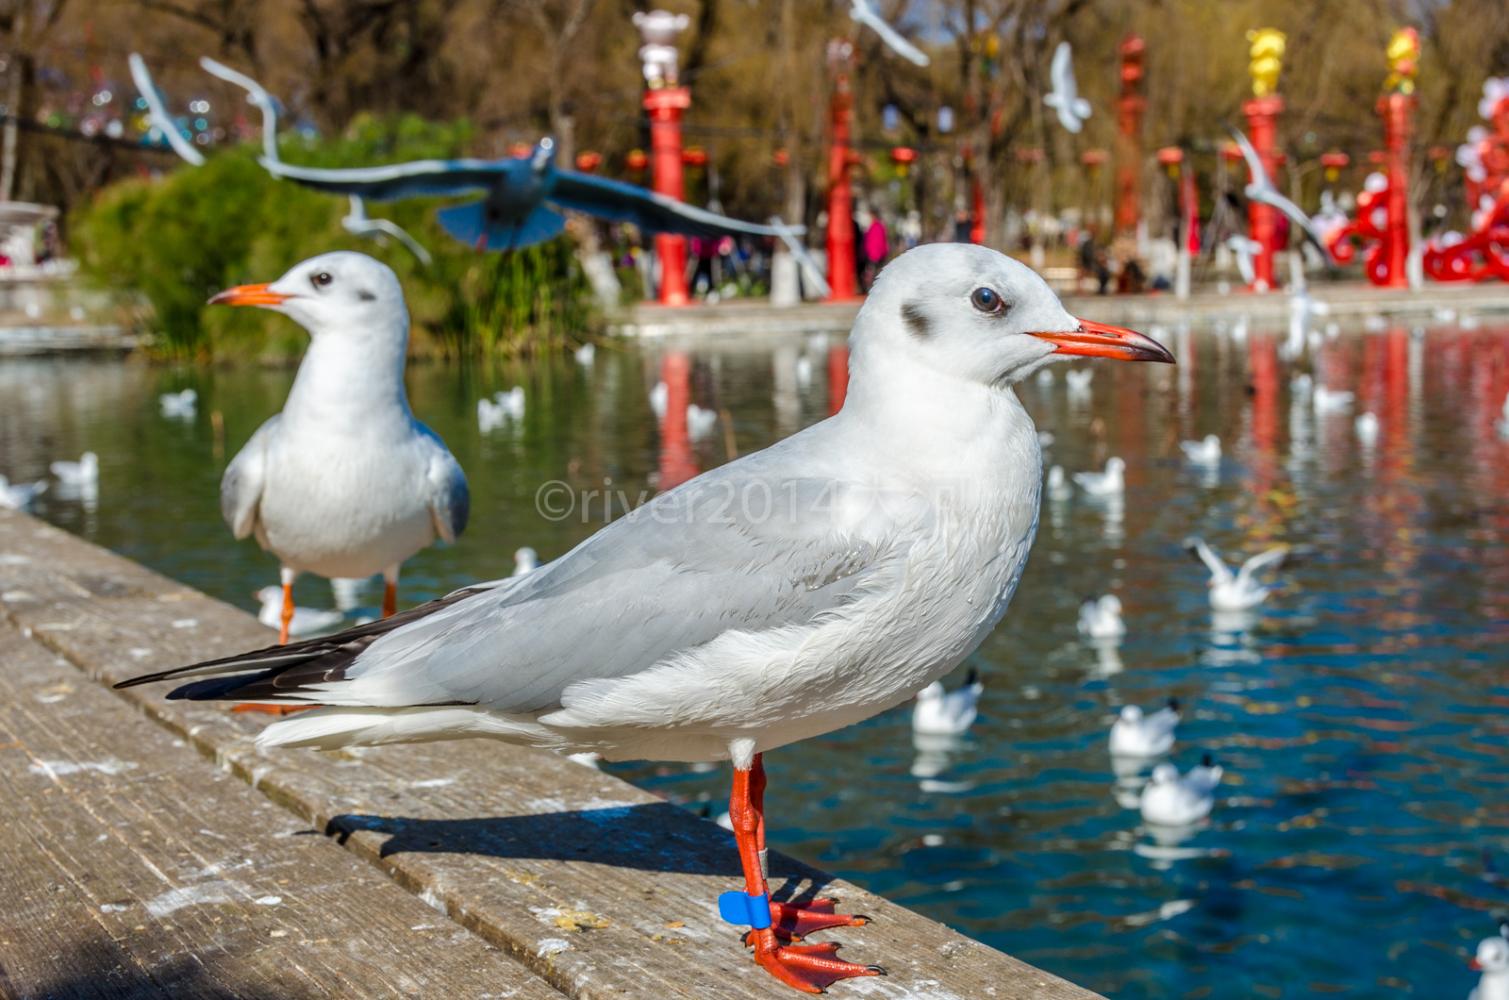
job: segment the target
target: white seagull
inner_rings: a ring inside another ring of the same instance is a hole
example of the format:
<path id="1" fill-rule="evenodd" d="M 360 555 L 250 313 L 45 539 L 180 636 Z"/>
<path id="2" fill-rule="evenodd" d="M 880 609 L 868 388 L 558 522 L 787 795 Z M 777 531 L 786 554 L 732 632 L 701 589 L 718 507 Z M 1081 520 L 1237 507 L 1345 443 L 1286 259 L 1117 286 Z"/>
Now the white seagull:
<path id="1" fill-rule="evenodd" d="M 1275 546 L 1246 560 L 1238 570 L 1233 572 L 1216 551 L 1199 537 L 1192 537 L 1184 541 L 1185 548 L 1198 558 L 1210 571 L 1209 598 L 1212 607 L 1219 611 L 1237 611 L 1248 610 L 1264 602 L 1273 589 L 1260 585 L 1255 577 L 1266 569 L 1279 566 L 1290 553 L 1289 545 Z"/>
<path id="2" fill-rule="evenodd" d="M 41 480 L 30 483 L 12 483 L 4 476 L 0 474 L 0 508 L 19 510 L 25 509 L 39 496 L 47 491 L 47 483 Z"/>
<path id="3" fill-rule="evenodd" d="M 1140 707 L 1133 705 L 1123 706 L 1110 730 L 1109 745 L 1110 753 L 1115 756 L 1137 758 L 1150 758 L 1168 753 L 1175 741 L 1175 732 L 1180 716 L 1178 700 L 1170 698 L 1165 707 L 1151 713 L 1144 713 Z"/>
<path id="4" fill-rule="evenodd" d="M 929 57 L 903 36 L 893 27 L 881 17 L 868 0 L 850 0 L 850 16 L 855 22 L 863 24 L 875 31 L 885 45 L 902 57 L 920 67 L 927 67 L 930 63 Z"/>
<path id="5" fill-rule="evenodd" d="M 1272 182 L 1258 154 L 1244 133 L 1229 124 L 1228 129 L 1238 145 L 1248 168 L 1250 179 L 1243 192 L 1248 199 L 1270 206 L 1289 218 L 1291 222 L 1319 252 L 1323 260 L 1329 261 L 1331 256 L 1313 222 L 1298 206 L 1279 192 Z"/>
<path id="6" fill-rule="evenodd" d="M 514 554 L 514 564 L 513 577 L 520 577 L 536 570 L 539 566 L 538 553 L 531 547 L 525 546 L 517 549 Z"/>
<path id="7" fill-rule="evenodd" d="M 1468 1000 L 1509 1000 L 1509 922 L 1501 923 L 1500 934 L 1482 940 L 1478 945 L 1474 957 L 1469 963 L 1469 967 L 1482 973 L 1478 985 L 1470 992 Z"/>
<path id="8" fill-rule="evenodd" d="M 1143 789 L 1139 804 L 1141 815 L 1146 822 L 1160 826 L 1178 827 L 1193 824 L 1209 815 L 1214 805 L 1214 791 L 1221 781 L 1223 771 L 1221 767 L 1213 764 L 1209 755 L 1204 755 L 1202 763 L 1181 776 L 1173 763 L 1163 762 L 1154 767 L 1149 783 Z"/>
<path id="9" fill-rule="evenodd" d="M 192 388 L 187 388 L 175 393 L 167 393 L 159 396 L 160 410 L 163 416 L 178 419 L 192 419 L 196 413 L 197 403 L 197 392 Z"/>
<path id="10" fill-rule="evenodd" d="M 1088 394 L 1094 373 L 1092 369 L 1070 369 L 1065 372 L 1065 380 L 1070 396 L 1077 395 L 1082 396 Z"/>
<path id="11" fill-rule="evenodd" d="M 1126 629 L 1122 616 L 1122 605 L 1118 597 L 1112 593 L 1095 598 L 1088 598 L 1081 604 L 1078 621 L 1078 628 L 1081 634 L 1092 640 L 1116 640 L 1125 635 Z"/>
<path id="12" fill-rule="evenodd" d="M 1084 355 L 1135 361 L 1172 361 L 1167 350 L 1139 334 L 1070 317 L 1046 283 L 1024 265 L 983 246 L 938 243 L 912 249 L 884 269 L 854 321 L 847 397 L 839 413 L 767 448 L 707 471 L 607 525 L 567 554 L 522 578 L 478 584 L 386 620 L 320 639 L 243 654 L 130 680 L 127 685 L 170 678 L 188 682 L 169 696 L 324 707 L 290 716 L 261 731 L 259 746 L 337 747 L 480 737 L 603 756 L 604 760 L 732 761 L 735 776 L 730 808 L 746 890 L 720 897 L 723 918 L 748 927 L 754 960 L 778 979 L 806 993 L 877 970 L 833 958 L 834 945 L 790 945 L 812 930 L 855 923 L 825 900 L 808 908 L 770 900 L 763 865 L 763 752 L 844 727 L 899 705 L 953 669 L 991 633 L 1020 580 L 1036 526 L 1042 470 L 1036 432 L 1012 387 L 1057 356 Z M 730 495 L 771 499 L 755 516 L 726 501 Z"/>
<path id="13" fill-rule="evenodd" d="M 310 343 L 282 412 L 263 423 L 227 468 L 221 484 L 221 510 L 236 539 L 252 535 L 281 561 L 283 643 L 294 612 L 292 585 L 299 572 L 360 579 L 381 572 L 386 583 L 382 616 L 394 615 L 400 567 L 405 560 L 437 539 L 453 542 L 465 527 L 470 504 L 465 475 L 440 438 L 413 417 L 403 384 L 409 321 L 402 290 L 391 268 L 358 252 L 335 252 L 304 261 L 270 284 L 242 285 L 217 294 L 210 303 L 267 308 L 290 317 L 310 332 Z"/>
<path id="14" fill-rule="evenodd" d="M 718 414 L 716 410 L 703 408 L 693 404 L 689 404 L 686 411 L 687 434 L 692 441 L 699 441 L 705 438 L 715 429 L 718 419 Z"/>
<path id="15" fill-rule="evenodd" d="M 977 703 L 984 689 L 977 670 L 971 667 L 963 686 L 951 692 L 946 691 L 941 681 L 934 681 L 917 693 L 912 718 L 913 731 L 918 734 L 960 736 L 966 733 L 977 717 Z"/>
<path id="16" fill-rule="evenodd" d="M 1057 502 L 1067 501 L 1072 495 L 1072 488 L 1062 467 L 1058 465 L 1054 465 L 1049 469 L 1046 481 L 1047 494 L 1050 500 Z"/>
<path id="17" fill-rule="evenodd" d="M 1194 464 L 1205 465 L 1214 465 L 1220 462 L 1222 455 L 1222 445 L 1219 437 L 1214 434 L 1209 434 L 1197 441 L 1182 441 L 1180 446 L 1187 460 Z"/>
<path id="18" fill-rule="evenodd" d="M 1092 112 L 1091 103 L 1079 96 L 1072 61 L 1072 50 L 1069 42 L 1061 41 L 1055 50 L 1050 67 L 1050 80 L 1053 88 L 1044 97 L 1044 103 L 1055 110 L 1062 126 L 1071 133 L 1077 134 L 1081 131 L 1083 122 L 1089 118 Z"/>
<path id="19" fill-rule="evenodd" d="M 294 607 L 288 626 L 288 636 L 300 637 L 331 630 L 344 621 L 346 617 L 342 611 L 299 607 Z M 261 603 L 257 618 L 264 626 L 281 630 L 284 599 L 282 587 L 275 585 L 258 589 L 253 596 Z"/>
<path id="20" fill-rule="evenodd" d="M 51 463 L 50 470 L 62 485 L 79 489 L 86 489 L 98 485 L 99 463 L 97 454 L 91 451 L 85 451 L 78 461 L 56 461 Z"/>
<path id="21" fill-rule="evenodd" d="M 162 96 L 152 79 L 143 59 L 138 53 L 133 52 L 128 55 L 128 67 L 134 83 L 146 104 L 150 124 L 160 132 L 174 153 L 193 166 L 203 165 L 205 159 L 202 153 L 180 132 L 179 127 L 167 109 Z"/>
<path id="22" fill-rule="evenodd" d="M 581 367 L 591 367 L 595 359 L 595 345 L 591 342 L 580 344 L 573 352 L 574 359 Z"/>
<path id="23" fill-rule="evenodd" d="M 1313 390 L 1312 402 L 1317 413 L 1339 412 L 1350 408 L 1354 399 L 1354 393 L 1344 390 L 1333 390 L 1322 384 L 1316 384 Z"/>
<path id="24" fill-rule="evenodd" d="M 1107 461 L 1103 472 L 1080 472 L 1074 474 L 1074 481 L 1088 494 L 1095 497 L 1120 497 L 1124 491 L 1124 475 L 1125 463 L 1121 458 L 1112 456 Z"/>
<path id="25" fill-rule="evenodd" d="M 1375 446 L 1380 432 L 1380 419 L 1373 413 L 1369 411 L 1358 416 L 1353 423 L 1360 444 L 1366 449 L 1370 449 Z"/>

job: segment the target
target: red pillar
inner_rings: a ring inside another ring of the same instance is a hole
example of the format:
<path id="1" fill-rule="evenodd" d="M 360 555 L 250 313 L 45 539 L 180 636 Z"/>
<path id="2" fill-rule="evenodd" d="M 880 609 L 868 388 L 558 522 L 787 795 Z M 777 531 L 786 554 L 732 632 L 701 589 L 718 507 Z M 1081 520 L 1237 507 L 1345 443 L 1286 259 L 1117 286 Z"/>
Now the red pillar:
<path id="1" fill-rule="evenodd" d="M 831 102 L 831 140 L 828 177 L 829 185 L 827 246 L 829 301 L 843 301 L 859 298 L 856 279 L 854 228 L 852 216 L 852 192 L 850 178 L 850 135 L 852 104 L 849 89 L 847 73 L 840 70 L 836 72 Z"/>
<path id="2" fill-rule="evenodd" d="M 647 90 L 643 103 L 650 116 L 652 154 L 653 190 L 680 202 L 683 198 L 681 121 L 683 112 L 690 106 L 690 91 L 683 86 Z M 683 306 L 689 302 L 686 274 L 687 247 L 685 236 L 662 233 L 655 237 L 656 254 L 660 264 L 660 303 L 669 306 Z"/>
<path id="3" fill-rule="evenodd" d="M 1384 120 L 1387 173 L 1389 181 L 1386 200 L 1387 212 L 1387 236 L 1383 243 L 1387 266 L 1386 287 L 1408 287 L 1407 262 L 1409 250 L 1408 201 L 1408 145 L 1414 97 L 1394 92 L 1379 100 L 1378 111 Z"/>
<path id="4" fill-rule="evenodd" d="M 661 365 L 661 379 L 666 387 L 666 409 L 661 425 L 661 440 L 658 487 L 663 493 L 694 477 L 699 473 L 696 457 L 689 434 L 687 411 L 690 399 L 691 364 L 689 356 L 685 352 L 671 351 L 663 357 Z"/>
<path id="5" fill-rule="evenodd" d="M 1142 161 L 1141 124 L 1146 103 L 1140 91 L 1143 72 L 1144 39 L 1134 34 L 1127 37 L 1120 46 L 1121 60 L 1121 95 L 1117 102 L 1118 120 L 1118 138 L 1116 172 L 1115 231 L 1119 234 L 1135 234 L 1140 218 L 1140 182 Z"/>
<path id="6" fill-rule="evenodd" d="M 1284 107 L 1282 99 L 1276 93 L 1267 96 L 1250 99 L 1243 104 L 1243 110 L 1247 118 L 1249 138 L 1270 179 L 1276 179 L 1277 160 L 1275 146 L 1276 118 Z M 1254 259 L 1255 278 L 1252 291 L 1267 291 L 1277 287 L 1274 271 L 1274 247 L 1276 236 L 1275 209 L 1249 198 L 1249 237 L 1261 246 Z"/>

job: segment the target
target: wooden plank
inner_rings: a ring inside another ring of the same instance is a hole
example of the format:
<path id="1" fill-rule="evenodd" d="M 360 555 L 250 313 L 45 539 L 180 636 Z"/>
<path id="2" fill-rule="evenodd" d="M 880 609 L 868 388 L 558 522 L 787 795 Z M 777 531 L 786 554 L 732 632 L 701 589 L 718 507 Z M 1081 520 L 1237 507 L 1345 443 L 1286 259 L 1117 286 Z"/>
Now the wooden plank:
<path id="1" fill-rule="evenodd" d="M 17 997 L 252 997 L 507 996 L 543 1000 L 561 996 L 520 965 L 436 912 L 223 770 L 10 626 L 0 625 L 5 668 L 0 674 L 0 804 L 8 834 L 0 842 L 0 970 L 0 992 Z"/>
<path id="2" fill-rule="evenodd" d="M 646 996 L 706 1000 L 793 995 L 752 966 L 736 930 L 718 921 L 714 899 L 739 880 L 730 834 L 617 779 L 537 751 L 478 741 L 334 752 L 256 751 L 251 738 L 262 723 L 211 704 L 163 701 L 161 691 L 140 688 L 118 693 L 221 765 L 320 827 L 462 924 L 518 957 L 563 993 L 588 1000 Z M 265 641 L 266 632 L 246 615 L 56 531 L 36 531 L 31 520 L 0 514 L 0 611 L 100 682 L 114 682 L 155 667 L 187 662 Z M 824 934 L 844 944 L 843 958 L 886 965 L 889 978 L 847 981 L 832 988 L 834 995 L 904 998 L 1088 998 L 1094 995 L 788 857 L 771 854 L 773 885 L 778 897 L 822 892 L 875 919 L 873 925 Z M 8 551 L 29 559 L 7 564 Z"/>

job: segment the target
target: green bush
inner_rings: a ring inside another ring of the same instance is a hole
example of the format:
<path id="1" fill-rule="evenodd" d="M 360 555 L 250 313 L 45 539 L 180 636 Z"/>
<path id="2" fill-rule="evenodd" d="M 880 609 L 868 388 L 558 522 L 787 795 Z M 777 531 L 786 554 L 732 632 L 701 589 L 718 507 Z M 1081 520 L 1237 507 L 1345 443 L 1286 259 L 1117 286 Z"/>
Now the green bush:
<path id="1" fill-rule="evenodd" d="M 159 353 L 170 355 L 287 355 L 303 351 L 302 333 L 257 311 L 205 307 L 207 297 L 231 284 L 272 280 L 298 261 L 328 250 L 351 249 L 367 253 L 393 266 L 405 288 L 418 349 L 455 355 L 527 353 L 590 339 L 600 325 L 590 288 L 567 238 L 515 252 L 480 254 L 447 236 L 434 220 L 436 198 L 369 204 L 369 213 L 396 221 L 429 250 L 435 261 L 426 268 L 397 243 L 355 237 L 340 226 L 347 200 L 272 178 L 255 161 L 261 147 L 246 146 L 215 152 L 202 167 L 181 166 L 156 181 L 130 180 L 105 188 L 70 220 L 71 243 L 90 279 L 116 289 L 139 292 L 152 307 L 146 322 Z M 466 124 L 436 124 L 409 115 L 395 121 L 360 120 L 340 139 L 285 138 L 280 146 L 287 161 L 317 166 L 351 166 L 460 155 L 469 136 Z"/>

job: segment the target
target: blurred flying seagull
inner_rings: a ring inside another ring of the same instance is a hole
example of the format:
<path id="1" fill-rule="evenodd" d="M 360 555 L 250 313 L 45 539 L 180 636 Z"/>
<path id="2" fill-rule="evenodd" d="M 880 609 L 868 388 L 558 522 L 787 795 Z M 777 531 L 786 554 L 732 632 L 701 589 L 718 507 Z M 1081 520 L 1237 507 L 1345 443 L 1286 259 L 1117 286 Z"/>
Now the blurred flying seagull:
<path id="1" fill-rule="evenodd" d="M 878 13 L 868 0 L 851 0 L 850 15 L 853 20 L 869 27 L 877 33 L 884 44 L 902 57 L 920 67 L 927 67 L 930 63 L 929 57 L 904 37 L 886 21 Z"/>
<path id="2" fill-rule="evenodd" d="M 1228 130 L 1238 144 L 1250 172 L 1250 179 L 1243 192 L 1248 199 L 1268 205 L 1285 215 L 1321 253 L 1323 260 L 1330 261 L 1331 257 L 1312 220 L 1296 205 L 1277 190 L 1269 177 L 1261 159 L 1243 132 L 1235 127 L 1227 124 Z"/>
<path id="3" fill-rule="evenodd" d="M 555 167 L 555 142 L 543 138 L 529 157 L 494 160 L 470 159 L 416 161 L 372 167 L 337 169 L 305 167 L 262 159 L 262 165 L 277 177 L 317 189 L 384 201 L 420 196 L 446 196 L 480 192 L 486 196 L 481 200 L 439 209 L 437 216 L 442 227 L 456 239 L 482 250 L 522 248 L 548 240 L 562 233 L 566 220 L 559 209 L 574 210 L 612 221 L 629 222 L 646 231 L 711 236 L 737 233 L 758 236 L 780 236 L 780 230 L 773 226 L 745 222 L 701 209 L 634 185 Z"/>
<path id="4" fill-rule="evenodd" d="M 128 64 L 133 81 L 146 104 L 149 122 L 160 131 L 171 148 L 179 157 L 194 166 L 204 165 L 205 157 L 181 133 L 177 124 L 167 110 L 163 96 L 155 85 L 143 59 L 138 53 L 133 52 L 128 55 Z"/>
<path id="5" fill-rule="evenodd" d="M 275 167 L 283 167 L 277 145 L 277 101 L 256 80 L 208 57 L 202 57 L 199 64 L 207 72 L 246 91 L 248 102 L 259 109 L 262 117 L 262 134 L 263 156 L 259 162 L 276 177 L 281 176 Z M 398 241 L 426 266 L 432 263 L 431 255 L 418 241 L 391 220 L 371 218 L 367 213 L 365 203 L 358 194 L 350 194 L 348 212 L 341 220 L 343 228 L 354 235 L 367 238 L 386 236 Z"/>
<path id="6" fill-rule="evenodd" d="M 1210 570 L 1211 576 L 1208 586 L 1210 603 L 1217 610 L 1227 611 L 1248 610 L 1262 603 L 1269 595 L 1272 589 L 1258 584 L 1255 578 L 1262 570 L 1280 565 L 1290 553 L 1290 545 L 1278 545 L 1247 559 L 1235 573 L 1214 549 L 1198 536 L 1185 539 L 1184 547 Z"/>
<path id="7" fill-rule="evenodd" d="M 1087 100 L 1079 96 L 1072 63 L 1072 50 L 1069 42 L 1061 41 L 1055 50 L 1050 69 L 1051 91 L 1044 96 L 1044 103 L 1056 110 L 1058 118 L 1063 127 L 1071 133 L 1077 134 L 1081 131 L 1083 122 L 1091 116 L 1092 108 Z"/>

